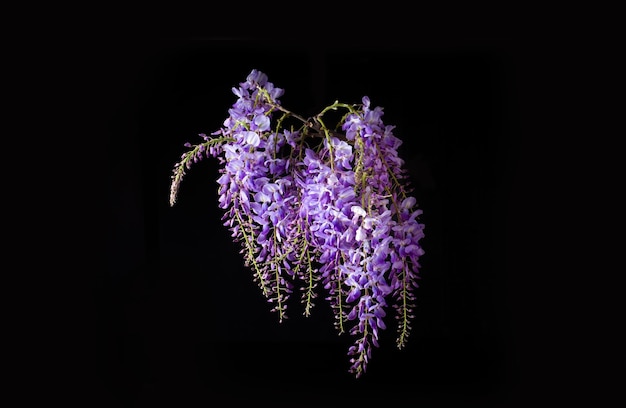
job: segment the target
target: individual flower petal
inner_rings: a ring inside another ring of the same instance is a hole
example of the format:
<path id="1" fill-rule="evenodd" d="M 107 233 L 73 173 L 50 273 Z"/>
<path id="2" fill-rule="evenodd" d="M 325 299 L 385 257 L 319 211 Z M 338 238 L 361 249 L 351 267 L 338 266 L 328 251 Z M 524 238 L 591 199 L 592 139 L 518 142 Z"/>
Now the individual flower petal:
<path id="1" fill-rule="evenodd" d="M 255 147 L 259 146 L 260 142 L 260 138 L 257 132 L 249 131 L 245 133 L 244 140 L 246 144 Z"/>

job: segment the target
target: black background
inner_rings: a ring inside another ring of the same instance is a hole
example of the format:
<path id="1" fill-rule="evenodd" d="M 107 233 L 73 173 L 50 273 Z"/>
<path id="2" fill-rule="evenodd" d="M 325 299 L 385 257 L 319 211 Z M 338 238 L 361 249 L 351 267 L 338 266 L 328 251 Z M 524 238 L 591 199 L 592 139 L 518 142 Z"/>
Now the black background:
<path id="1" fill-rule="evenodd" d="M 413 406 L 525 406 L 539 402 L 608 401 L 622 377 L 611 374 L 611 368 L 623 371 L 623 362 L 610 348 L 619 327 L 607 312 L 617 309 L 610 272 L 616 269 L 607 255 L 620 247 L 605 238 L 618 226 L 610 214 L 621 185 L 610 177 L 619 170 L 618 150 L 610 146 L 617 133 L 604 120 L 618 114 L 615 105 L 605 104 L 604 95 L 614 93 L 608 74 L 614 69 L 614 53 L 606 50 L 612 27 L 605 24 L 606 40 L 591 24 L 563 23 L 556 13 L 530 20 L 501 17 L 484 25 L 458 16 L 444 27 L 388 11 L 386 21 L 394 30 L 358 25 L 352 31 L 308 30 L 305 36 L 253 34 L 184 35 L 175 30 L 157 34 L 146 29 L 162 25 L 146 16 L 141 27 L 132 18 L 120 29 L 112 19 L 99 30 L 70 30 L 63 38 L 37 38 L 42 48 L 23 48 L 27 80 L 36 85 L 23 98 L 46 113 L 23 123 L 45 148 L 28 151 L 46 157 L 38 177 L 29 176 L 30 215 L 52 210 L 36 221 L 40 234 L 23 231 L 13 237 L 41 250 L 21 257 L 20 262 L 45 262 L 44 276 L 30 291 L 51 299 L 33 313 L 43 321 L 37 336 L 29 336 L 28 349 L 44 351 L 35 368 L 24 366 L 27 379 L 38 390 L 51 385 L 60 402 L 77 401 L 80 406 L 126 407 L 163 406 L 375 406 L 403 402 Z M 357 380 L 347 374 L 349 338 L 335 336 L 328 308 L 321 300 L 312 317 L 305 319 L 293 301 L 290 319 L 280 325 L 258 291 L 221 222 L 216 193 L 217 163 L 207 159 L 195 166 L 184 180 L 176 207 L 168 207 L 169 176 L 186 143 L 219 128 L 235 98 L 230 89 L 242 81 L 253 67 L 265 72 L 271 82 L 285 90 L 282 104 L 303 115 L 313 114 L 332 101 L 359 102 L 363 94 L 385 109 L 384 123 L 395 125 L 427 230 L 413 334 L 403 352 L 394 348 L 393 327 L 385 331 L 365 376 Z M 55 138 L 40 130 L 57 124 Z M 283 32 L 300 32 L 295 19 Z M 55 273 L 47 273 L 53 260 L 60 264 Z M 47 283 L 62 286 L 55 293 Z"/>
<path id="2" fill-rule="evenodd" d="M 119 132 L 112 147 L 112 174 L 118 175 L 112 188 L 113 219 L 111 224 L 110 269 L 97 292 L 100 307 L 103 381 L 113 397 L 144 404 L 212 388 L 240 399 L 240 390 L 269 389 L 278 383 L 293 395 L 305 395 L 321 404 L 330 392 L 338 398 L 372 399 L 368 392 L 373 386 L 388 389 L 392 400 L 417 393 L 427 397 L 483 399 L 501 391 L 511 373 L 510 306 L 505 294 L 508 281 L 505 260 L 506 213 L 516 157 L 511 125 L 512 96 L 510 59 L 499 46 L 418 51 L 354 45 L 313 47 L 295 44 L 288 50 L 259 41 L 197 40 L 159 42 L 141 62 L 133 110 L 113 117 L 110 126 Z M 178 205 L 168 208 L 169 177 L 186 141 L 197 142 L 199 133 L 217 130 L 235 99 L 230 88 L 243 81 L 253 67 L 265 72 L 275 85 L 285 89 L 282 105 L 307 117 L 336 100 L 357 103 L 367 94 L 374 104 L 385 107 L 385 123 L 397 125 L 396 135 L 404 140 L 402 151 L 424 213 L 427 237 L 424 241 L 423 280 L 418 296 L 414 335 L 405 351 L 395 350 L 393 328 L 384 336 L 365 377 L 355 381 L 347 371 L 349 338 L 336 338 L 328 306 L 321 300 L 313 318 L 305 319 L 294 301 L 290 319 L 280 325 L 260 295 L 220 220 L 216 190 L 217 162 L 200 162 L 182 183 Z"/>

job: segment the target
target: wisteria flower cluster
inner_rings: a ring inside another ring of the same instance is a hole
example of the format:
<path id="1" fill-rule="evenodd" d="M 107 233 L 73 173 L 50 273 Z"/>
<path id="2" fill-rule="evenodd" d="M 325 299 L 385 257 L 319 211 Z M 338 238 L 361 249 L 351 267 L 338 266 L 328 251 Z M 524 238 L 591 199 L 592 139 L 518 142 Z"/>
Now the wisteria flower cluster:
<path id="1" fill-rule="evenodd" d="M 404 163 L 397 151 L 402 141 L 393 135 L 393 126 L 383 124 L 383 108 L 372 107 L 366 95 L 359 104 L 332 103 L 314 117 L 305 118 L 283 107 L 280 100 L 284 90 L 273 85 L 265 74 L 255 69 L 232 91 L 237 97 L 220 129 L 208 135 L 200 134 L 202 141 L 194 145 L 186 143 L 188 150 L 174 166 L 170 194 L 170 206 L 175 204 L 183 177 L 193 164 L 206 157 L 216 158 L 221 166 L 218 180 L 219 207 L 224 211 L 222 221 L 239 244 L 245 265 L 251 269 L 255 281 L 281 322 L 287 318 L 288 300 L 297 286 L 305 316 L 309 316 L 320 293 L 333 309 L 335 327 L 339 334 L 347 333 L 355 339 L 348 351 L 350 358 L 349 372 L 358 378 L 365 372 L 374 347 L 379 347 L 380 331 L 386 329 L 386 316 L 390 306 L 396 319 L 398 349 L 404 347 L 410 334 L 421 257 L 424 253 L 419 241 L 424 237 L 424 225 L 418 220 L 421 213 L 411 189 Z M 331 127 L 325 122 L 334 113 L 340 119 Z"/>

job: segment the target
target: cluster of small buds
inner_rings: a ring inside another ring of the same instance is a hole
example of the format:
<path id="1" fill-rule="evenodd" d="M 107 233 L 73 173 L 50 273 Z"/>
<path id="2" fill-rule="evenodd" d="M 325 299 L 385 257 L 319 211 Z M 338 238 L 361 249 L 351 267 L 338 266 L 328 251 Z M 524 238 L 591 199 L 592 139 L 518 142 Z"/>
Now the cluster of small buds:
<path id="1" fill-rule="evenodd" d="M 251 268 L 255 280 L 281 321 L 287 317 L 287 302 L 295 286 L 300 285 L 305 316 L 310 314 L 321 283 L 335 316 L 335 326 L 339 333 L 347 332 L 356 339 L 347 352 L 351 357 L 349 371 L 359 377 L 365 372 L 374 347 L 379 347 L 380 331 L 386 329 L 385 318 L 388 305 L 393 306 L 398 324 L 397 346 L 404 347 L 410 332 L 421 257 L 424 252 L 420 244 L 424 228 L 418 219 L 421 211 L 411 193 L 403 161 L 397 153 L 402 141 L 393 135 L 394 126 L 387 126 L 382 122 L 383 108 L 371 108 L 369 97 L 363 97 L 361 104 L 349 105 L 337 102 L 327 107 L 316 116 L 306 119 L 282 107 L 280 100 L 283 90 L 274 86 L 262 72 L 253 69 L 245 81 L 232 91 L 238 97 L 221 129 L 208 136 L 202 133 L 203 142 L 196 145 L 186 144 L 189 150 L 174 167 L 169 204 L 174 205 L 185 170 L 204 157 L 216 157 L 221 165 L 218 181 L 219 207 L 225 211 L 222 219 L 235 241 L 239 242 L 245 265 Z M 348 110 L 335 128 L 344 132 L 331 131 L 323 121 L 325 112 L 341 109 Z M 299 127 L 285 125 L 287 119 L 295 120 Z"/>

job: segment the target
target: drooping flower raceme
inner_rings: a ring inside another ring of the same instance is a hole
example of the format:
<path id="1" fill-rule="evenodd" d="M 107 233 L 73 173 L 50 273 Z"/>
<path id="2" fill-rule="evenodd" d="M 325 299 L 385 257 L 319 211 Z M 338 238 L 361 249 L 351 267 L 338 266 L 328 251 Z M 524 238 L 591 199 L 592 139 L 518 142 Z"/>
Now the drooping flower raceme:
<path id="1" fill-rule="evenodd" d="M 359 377 L 365 372 L 374 347 L 379 347 L 380 332 L 386 329 L 387 308 L 392 307 L 397 321 L 397 347 L 404 348 L 410 333 L 421 257 L 424 253 L 419 241 L 424 237 L 424 225 L 419 222 L 420 210 L 410 188 L 403 161 L 397 153 L 402 141 L 393 135 L 394 127 L 383 124 L 381 107 L 372 108 L 368 96 L 363 97 L 361 104 L 350 105 L 337 102 L 325 108 L 316 116 L 306 119 L 284 108 L 279 99 L 284 89 L 275 87 L 262 72 L 253 69 L 245 81 L 232 89 L 237 98 L 221 128 L 210 135 L 201 134 L 203 141 L 197 145 L 185 144 L 189 149 L 174 166 L 169 203 L 174 206 L 182 179 L 192 164 L 206 157 L 216 158 L 221 166 L 218 180 L 219 206 L 224 211 L 222 220 L 240 246 L 244 262 L 253 272 L 253 278 L 281 321 L 287 317 L 287 305 L 294 288 L 299 285 L 305 317 L 310 314 L 321 289 L 332 308 L 338 333 L 350 333 L 355 343 L 349 348 L 350 364 L 349 371 Z M 341 109 L 347 111 L 332 130 L 325 122 L 326 113 Z"/>

